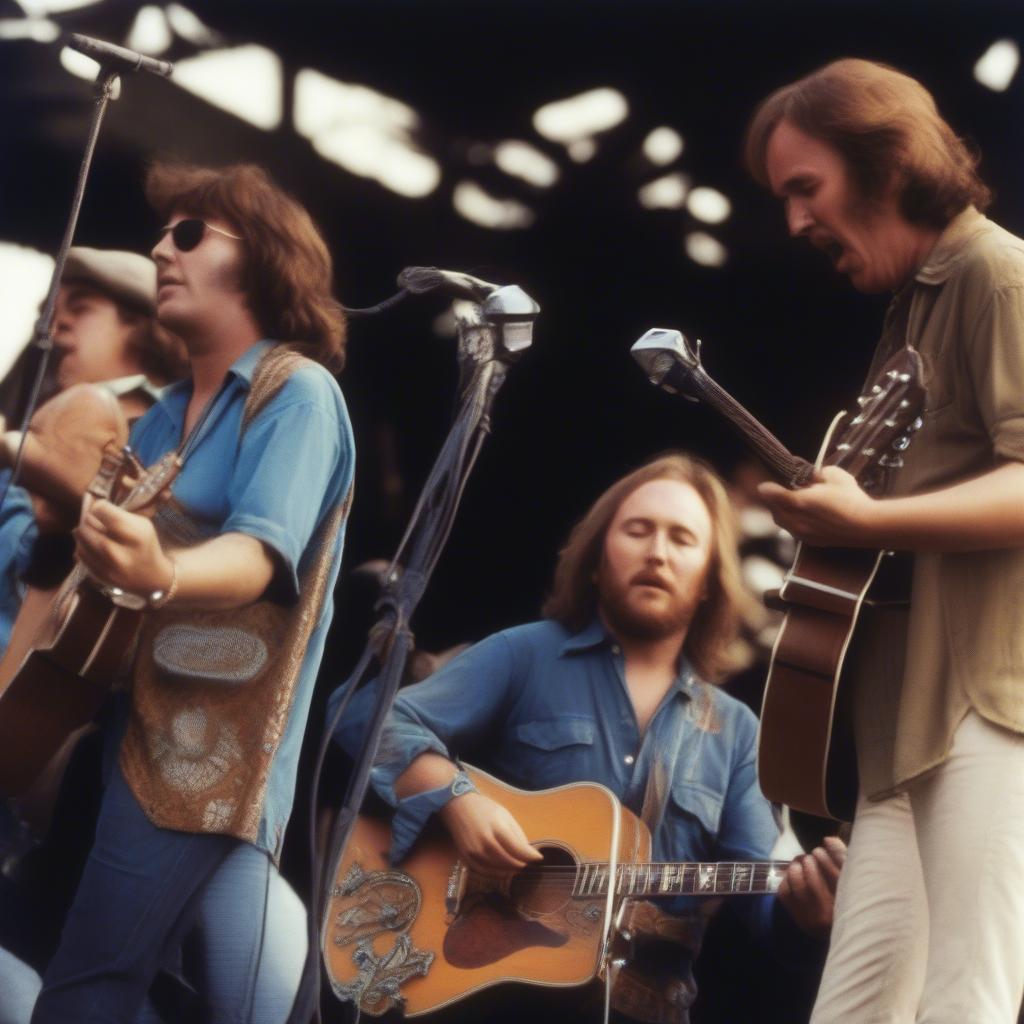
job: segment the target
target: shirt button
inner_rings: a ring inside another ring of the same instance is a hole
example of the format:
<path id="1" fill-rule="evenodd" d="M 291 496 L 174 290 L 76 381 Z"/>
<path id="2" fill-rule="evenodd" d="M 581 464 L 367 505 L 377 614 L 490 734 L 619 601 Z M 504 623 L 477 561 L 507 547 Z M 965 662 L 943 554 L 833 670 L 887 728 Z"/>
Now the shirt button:
<path id="1" fill-rule="evenodd" d="M 617 656 L 621 654 L 621 647 L 614 643 L 611 647 L 611 652 Z"/>
<path id="2" fill-rule="evenodd" d="M 635 757 L 631 754 L 629 754 L 624 757 L 624 763 L 629 766 L 633 765 L 635 761 Z"/>

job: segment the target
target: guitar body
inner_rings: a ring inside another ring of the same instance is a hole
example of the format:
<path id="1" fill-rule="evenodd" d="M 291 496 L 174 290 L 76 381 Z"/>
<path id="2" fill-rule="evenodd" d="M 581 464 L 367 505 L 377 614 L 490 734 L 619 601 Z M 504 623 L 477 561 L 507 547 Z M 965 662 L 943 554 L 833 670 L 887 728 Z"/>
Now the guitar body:
<path id="1" fill-rule="evenodd" d="M 529 839 L 545 855 L 545 866 L 565 868 L 531 880 L 528 872 L 499 878 L 474 877 L 459 866 L 455 848 L 440 825 L 423 836 L 397 870 L 388 865 L 390 830 L 384 822 L 361 817 L 333 873 L 335 882 L 321 928 L 323 957 L 334 992 L 340 999 L 359 1003 L 364 1013 L 381 1015 L 398 1001 L 408 1017 L 426 1013 L 498 983 L 517 981 L 546 986 L 580 986 L 596 977 L 602 967 L 606 936 L 610 933 L 612 904 L 606 894 L 574 899 L 575 866 L 585 861 L 632 863 L 649 859 L 651 838 L 645 826 L 600 785 L 585 783 L 534 793 L 514 789 L 475 769 L 468 770 L 480 791 L 503 804 L 517 819 Z"/>
<path id="2" fill-rule="evenodd" d="M 858 794 L 858 776 L 852 722 L 850 668 L 857 662 L 857 646 L 865 634 L 862 623 L 876 605 L 902 601 L 895 556 L 883 551 L 853 548 L 820 548 L 801 543 L 773 604 L 786 612 L 772 651 L 761 714 L 757 772 L 763 793 L 770 799 L 815 816 L 852 822 Z M 833 421 L 819 457 L 822 462 L 845 415 L 840 413 Z"/>
<path id="3" fill-rule="evenodd" d="M 30 589 L 15 621 L 10 641 L 0 663 L 0 797 L 19 797 L 27 794 L 53 776 L 57 755 L 68 748 L 70 738 L 91 721 L 113 683 L 129 663 L 146 601 L 118 592 L 105 593 L 78 564 L 57 590 Z M 181 465 L 176 453 L 165 457 L 127 488 L 125 476 L 142 472 L 126 448 L 123 455 L 105 451 L 101 468 L 89 491 L 96 497 L 115 499 L 128 511 L 141 512 L 160 498 L 173 481 Z"/>
<path id="4" fill-rule="evenodd" d="M 0 663 L 0 796 L 23 796 L 35 785 L 71 735 L 91 722 L 132 650 L 142 613 L 115 605 L 87 580 L 70 587 L 71 580 L 56 591 L 30 591 L 16 620 L 11 641 Z"/>
<path id="5" fill-rule="evenodd" d="M 849 708 L 849 686 L 846 681 L 851 649 L 864 603 L 885 554 L 877 551 L 812 549 L 802 546 L 779 595 L 786 603 L 786 613 L 772 652 L 761 714 L 758 760 L 759 783 L 766 797 L 812 815 L 851 821 L 857 800 L 858 780 Z M 841 597 L 827 591 L 809 591 L 805 579 L 850 595 Z"/>

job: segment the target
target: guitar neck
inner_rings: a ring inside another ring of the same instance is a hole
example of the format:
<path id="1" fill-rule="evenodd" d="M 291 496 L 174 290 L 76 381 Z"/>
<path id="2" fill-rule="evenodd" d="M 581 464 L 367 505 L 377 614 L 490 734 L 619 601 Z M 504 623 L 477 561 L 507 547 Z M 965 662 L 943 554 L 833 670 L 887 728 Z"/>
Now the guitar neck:
<path id="1" fill-rule="evenodd" d="M 753 450 L 779 482 L 791 488 L 805 486 L 814 476 L 814 467 L 810 462 L 790 453 L 783 443 L 715 382 L 702 368 L 698 368 L 689 374 L 689 381 L 694 397 L 708 405 L 727 420 Z"/>
<path id="2" fill-rule="evenodd" d="M 637 863 L 618 865 L 616 873 L 616 894 L 623 896 L 649 896 L 763 894 L 776 892 L 789 865 L 789 861 L 768 861 L 764 862 L 715 862 Z M 591 863 L 580 864 L 572 895 L 577 898 L 607 895 L 610 873 L 608 863 Z"/>

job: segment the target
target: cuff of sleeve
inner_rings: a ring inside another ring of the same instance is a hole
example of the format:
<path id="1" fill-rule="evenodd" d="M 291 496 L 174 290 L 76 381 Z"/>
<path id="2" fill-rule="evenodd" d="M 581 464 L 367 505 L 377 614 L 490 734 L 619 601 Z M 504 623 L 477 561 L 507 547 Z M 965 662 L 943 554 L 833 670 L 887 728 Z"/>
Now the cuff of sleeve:
<path id="1" fill-rule="evenodd" d="M 444 807 L 455 795 L 450 784 L 434 790 L 426 791 L 406 798 L 398 802 L 392 821 L 392 842 L 390 854 L 390 860 L 393 865 L 399 863 L 407 854 L 421 833 L 429 818 Z"/>

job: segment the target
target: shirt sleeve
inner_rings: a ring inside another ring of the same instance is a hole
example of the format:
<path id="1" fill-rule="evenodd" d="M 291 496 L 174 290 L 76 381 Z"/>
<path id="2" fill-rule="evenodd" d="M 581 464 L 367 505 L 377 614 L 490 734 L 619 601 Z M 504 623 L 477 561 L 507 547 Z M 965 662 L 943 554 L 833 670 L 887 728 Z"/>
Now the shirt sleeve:
<path id="1" fill-rule="evenodd" d="M 288 597 L 294 599 L 298 593 L 297 571 L 300 559 L 322 516 L 335 501 L 343 499 L 338 482 L 347 474 L 350 479 L 353 456 L 351 436 L 340 395 L 331 380 L 319 380 L 306 370 L 299 370 L 243 433 L 228 487 L 229 514 L 221 528 L 221 533 L 240 532 L 262 541 L 278 555 L 278 583 L 283 584 Z"/>
<path id="2" fill-rule="evenodd" d="M 737 735 L 732 771 L 718 838 L 718 854 L 722 860 L 769 860 L 780 832 L 773 807 L 760 790 L 756 765 L 756 718 L 744 709 Z M 756 939 L 771 949 L 781 963 L 794 967 L 817 963 L 822 944 L 809 936 L 798 927 L 776 896 L 772 894 L 751 898 L 737 897 L 732 900 L 732 905 Z"/>
<path id="3" fill-rule="evenodd" d="M 405 855 L 429 818 L 452 798 L 449 786 L 398 800 L 393 785 L 418 755 L 431 751 L 456 761 L 460 750 L 477 745 L 500 718 L 515 674 L 511 645 L 503 634 L 495 634 L 464 652 L 428 679 L 401 690 L 386 720 L 370 780 L 376 792 L 396 809 L 392 822 L 392 862 L 397 862 Z M 352 756 L 358 756 L 366 726 L 378 695 L 376 681 L 355 695 L 334 733 L 334 740 Z M 330 697 L 329 716 L 343 693 L 343 686 Z"/>
<path id="4" fill-rule="evenodd" d="M 967 368 L 980 415 L 991 438 L 994 451 L 1001 458 L 1024 461 L 1024 285 L 995 288 L 978 319 L 966 349 Z"/>

